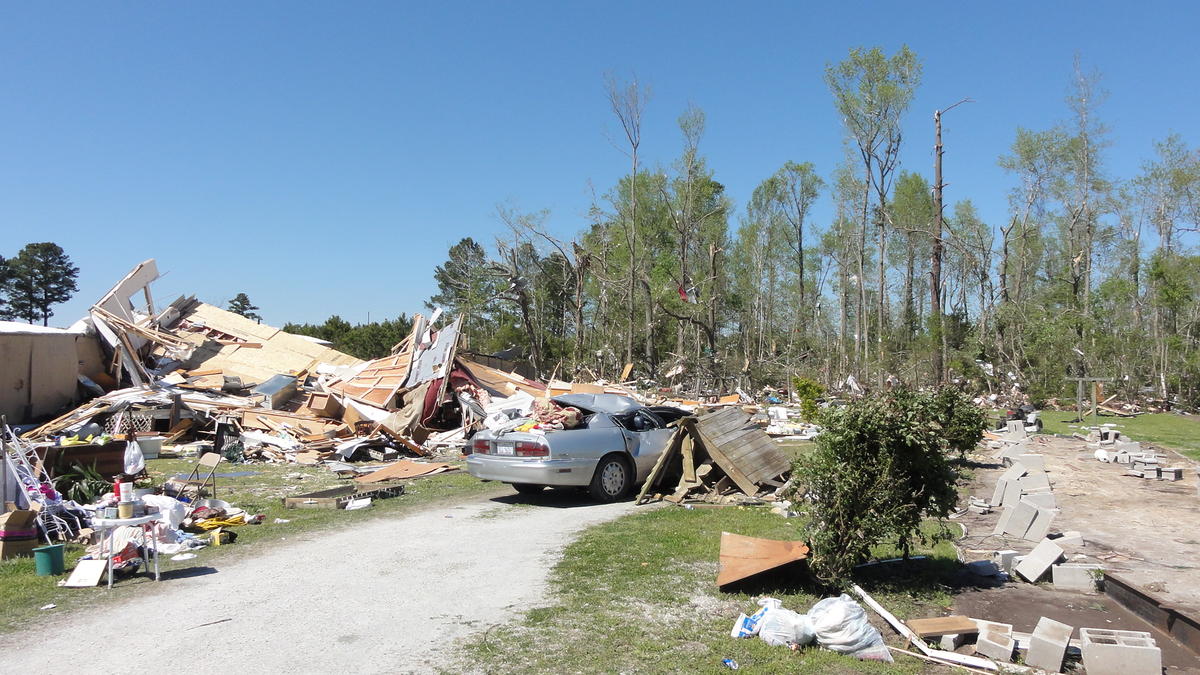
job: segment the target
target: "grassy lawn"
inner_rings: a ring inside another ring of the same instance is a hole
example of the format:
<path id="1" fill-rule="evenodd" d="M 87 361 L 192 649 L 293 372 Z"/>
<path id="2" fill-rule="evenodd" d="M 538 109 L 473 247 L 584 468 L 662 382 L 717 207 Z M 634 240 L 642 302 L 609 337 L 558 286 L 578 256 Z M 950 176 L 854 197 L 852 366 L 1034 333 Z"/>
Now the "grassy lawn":
<path id="1" fill-rule="evenodd" d="M 255 475 L 217 478 L 217 497 L 246 510 L 248 514 L 265 514 L 264 524 L 230 528 L 238 534 L 236 544 L 200 549 L 192 560 L 172 562 L 167 555 L 159 559 L 166 584 L 169 572 L 213 565 L 219 561 L 227 562 L 239 555 L 248 555 L 306 532 L 333 527 L 351 527 L 368 519 L 398 515 L 447 501 L 504 492 L 507 486 L 482 482 L 461 471 L 405 481 L 406 492 L 401 496 L 375 501 L 369 509 L 353 511 L 326 509 L 284 509 L 281 498 L 350 484 L 323 467 L 288 464 L 222 464 L 218 468 L 218 473 L 250 472 Z M 0 562 L 0 633 L 25 626 L 30 619 L 47 613 L 38 611 L 41 606 L 52 603 L 58 606 L 48 613 L 63 613 L 93 603 L 127 598 L 137 593 L 157 591 L 152 577 L 140 575 L 118 582 L 110 593 L 104 583 L 95 588 L 71 589 L 57 587 L 60 576 L 36 577 L 33 558 L 14 558 Z M 195 460 L 157 459 L 146 462 L 155 485 L 178 473 L 187 474 Z M 68 574 L 85 551 L 82 545 L 68 544 L 66 551 L 66 569 Z M 276 524 L 276 518 L 290 521 Z"/>
<path id="2" fill-rule="evenodd" d="M 1045 432 L 1066 435 L 1074 433 L 1086 434 L 1083 427 L 1110 424 L 1135 441 L 1143 441 L 1171 448 L 1195 460 L 1200 460 L 1200 418 L 1169 413 L 1146 414 L 1127 418 L 1108 415 L 1098 417 L 1086 415 L 1083 422 L 1075 423 L 1075 412 L 1059 411 L 1043 411 L 1042 416 Z"/>
<path id="3" fill-rule="evenodd" d="M 493 673 L 540 672 L 726 672 L 721 659 L 732 658 L 743 668 L 758 672 L 849 673 L 921 673 L 925 663 L 906 657 L 894 664 L 866 663 L 813 647 L 796 653 L 784 647 L 772 647 L 758 639 L 734 639 L 728 634 L 739 612 L 753 613 L 756 598 L 766 594 L 781 600 L 784 607 L 804 613 L 821 597 L 798 583 L 795 575 L 776 579 L 771 586 L 724 594 L 715 588 L 721 531 L 779 539 L 801 539 L 805 535 L 802 519 L 784 519 L 763 508 L 689 509 L 665 507 L 637 513 L 591 529 L 568 548 L 551 576 L 552 597 L 547 605 L 530 609 L 521 620 L 493 628 L 467 644 L 462 668 Z M 953 602 L 947 586 L 942 583 L 958 566 L 953 546 L 945 542 L 932 549 L 930 561 L 913 561 L 909 566 L 881 565 L 858 581 L 867 591 L 901 618 L 943 613 Z M 881 547 L 875 554 L 883 559 L 897 554 L 891 547 Z M 885 639 L 893 640 L 893 630 L 883 629 Z M 882 623 L 868 610 L 873 623 Z"/>

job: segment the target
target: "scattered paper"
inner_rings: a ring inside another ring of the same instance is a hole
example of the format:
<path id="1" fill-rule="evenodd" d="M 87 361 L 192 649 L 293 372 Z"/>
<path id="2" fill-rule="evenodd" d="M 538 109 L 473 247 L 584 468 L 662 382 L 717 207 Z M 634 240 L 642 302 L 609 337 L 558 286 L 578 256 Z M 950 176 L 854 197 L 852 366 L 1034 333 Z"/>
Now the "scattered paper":
<path id="1" fill-rule="evenodd" d="M 273 522 L 276 524 L 283 524 L 291 522 L 289 519 L 285 519 L 276 517 Z"/>
<path id="2" fill-rule="evenodd" d="M 46 610 L 53 609 L 57 607 L 57 605 L 53 603 L 40 607 L 40 610 Z"/>
<path id="3" fill-rule="evenodd" d="M 370 506 L 372 501 L 370 497 L 363 497 L 365 498 L 354 499 L 347 503 L 345 510 L 358 510 L 366 508 Z"/>
<path id="4" fill-rule="evenodd" d="M 197 557 L 195 553 L 181 553 L 171 557 L 170 560 L 175 561 L 180 561 L 193 559 Z"/>

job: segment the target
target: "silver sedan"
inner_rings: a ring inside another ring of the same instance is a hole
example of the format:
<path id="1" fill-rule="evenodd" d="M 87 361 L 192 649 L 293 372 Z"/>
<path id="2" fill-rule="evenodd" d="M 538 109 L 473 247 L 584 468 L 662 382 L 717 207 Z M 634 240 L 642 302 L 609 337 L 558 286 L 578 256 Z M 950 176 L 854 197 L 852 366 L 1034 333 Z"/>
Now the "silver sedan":
<path id="1" fill-rule="evenodd" d="M 611 394 L 568 394 L 553 398 L 557 404 L 578 408 L 585 416 L 577 428 L 542 432 L 482 431 L 473 437 L 467 463 L 469 473 L 478 478 L 509 483 L 520 493 L 537 493 L 547 486 L 567 486 L 586 487 L 594 498 L 603 501 L 615 501 L 629 494 L 635 485 L 644 481 L 671 439 L 675 429 L 666 425 L 687 415 L 685 411 L 669 407 L 647 407 L 628 397 Z"/>

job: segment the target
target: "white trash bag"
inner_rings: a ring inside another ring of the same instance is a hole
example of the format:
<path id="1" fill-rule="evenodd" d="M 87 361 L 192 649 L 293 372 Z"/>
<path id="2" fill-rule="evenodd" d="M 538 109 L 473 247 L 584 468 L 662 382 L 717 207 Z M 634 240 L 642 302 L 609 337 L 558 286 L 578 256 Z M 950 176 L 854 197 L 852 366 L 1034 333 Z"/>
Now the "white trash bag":
<path id="1" fill-rule="evenodd" d="M 803 614 L 782 608 L 768 610 L 759 623 L 758 637 L 768 644 L 774 646 L 785 646 L 793 643 L 803 646 L 813 642 L 814 636 L 811 619 L 808 614 Z"/>
<path id="2" fill-rule="evenodd" d="M 141 473 L 145 467 L 145 459 L 140 447 L 135 439 L 131 439 L 127 443 L 124 455 L 124 474 L 130 476 L 134 476 Z"/>
<path id="3" fill-rule="evenodd" d="M 808 612 L 811 622 L 811 626 L 818 643 L 829 650 L 863 659 L 889 662 L 893 660 L 878 630 L 869 623 L 864 609 L 847 594 L 841 596 L 823 599 L 815 604 Z"/>

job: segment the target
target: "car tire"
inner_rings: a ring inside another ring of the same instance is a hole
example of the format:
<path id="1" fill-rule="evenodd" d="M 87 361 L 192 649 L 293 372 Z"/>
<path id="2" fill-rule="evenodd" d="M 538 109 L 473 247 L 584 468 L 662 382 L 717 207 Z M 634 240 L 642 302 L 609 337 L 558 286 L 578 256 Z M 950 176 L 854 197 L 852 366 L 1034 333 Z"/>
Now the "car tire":
<path id="1" fill-rule="evenodd" d="M 1044 426 L 1042 421 L 1040 417 L 1035 421 L 1036 433 L 1043 433 Z"/>
<path id="2" fill-rule="evenodd" d="M 591 496 L 598 501 L 605 502 L 613 502 L 625 497 L 633 485 L 633 479 L 629 465 L 622 457 L 611 455 L 602 459 L 598 465 L 588 489 Z"/>
<path id="3" fill-rule="evenodd" d="M 541 485 L 533 484 L 513 483 L 512 486 L 518 493 L 525 495 L 532 495 L 539 494 L 543 491 L 545 486 Z"/>

